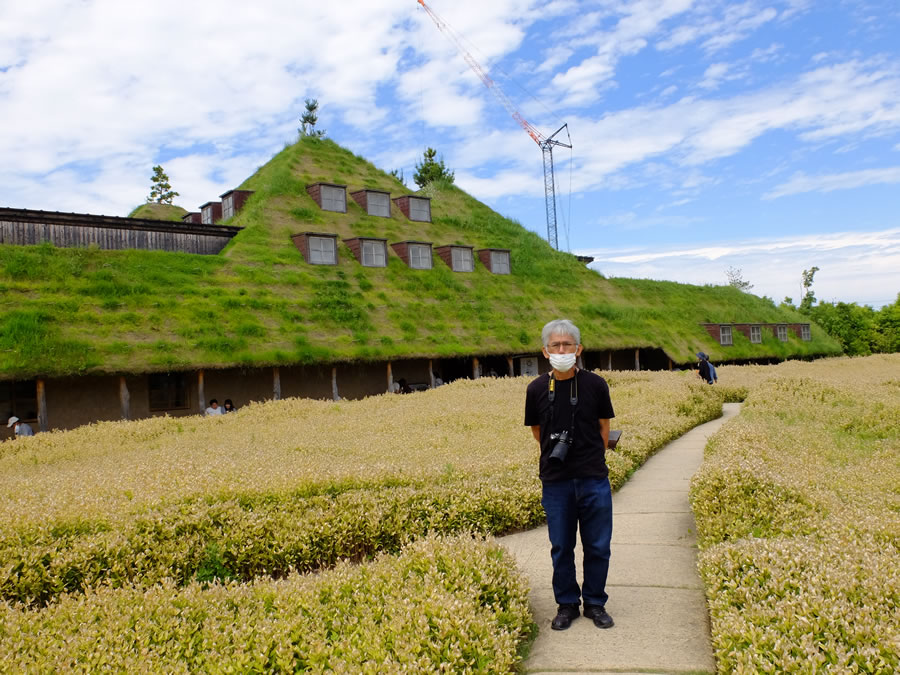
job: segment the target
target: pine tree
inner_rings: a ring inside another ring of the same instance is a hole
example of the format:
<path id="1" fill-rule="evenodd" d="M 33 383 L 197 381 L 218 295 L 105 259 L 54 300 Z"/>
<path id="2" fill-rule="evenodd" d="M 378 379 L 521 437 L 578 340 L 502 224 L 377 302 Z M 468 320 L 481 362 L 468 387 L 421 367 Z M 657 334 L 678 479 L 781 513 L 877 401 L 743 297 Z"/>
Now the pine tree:
<path id="1" fill-rule="evenodd" d="M 726 276 L 728 280 L 728 285 L 732 286 L 744 292 L 748 292 L 753 288 L 753 284 L 743 279 L 742 273 L 742 269 L 740 268 L 729 267 L 726 271 Z"/>
<path id="2" fill-rule="evenodd" d="M 315 126 L 318 120 L 317 114 L 318 108 L 318 103 L 317 99 L 311 99 L 307 98 L 305 101 L 305 112 L 300 116 L 301 126 L 298 131 L 302 137 L 310 137 L 321 138 L 326 134 L 326 130 L 316 130 Z"/>
<path id="3" fill-rule="evenodd" d="M 153 175 L 151 179 L 151 191 L 146 201 L 149 203 L 153 202 L 161 204 L 172 204 L 174 197 L 179 196 L 178 192 L 172 190 L 168 177 L 160 164 L 153 167 Z"/>
<path id="4" fill-rule="evenodd" d="M 434 181 L 439 179 L 443 179 L 450 183 L 454 183 L 455 172 L 448 170 L 444 163 L 443 158 L 438 161 L 434 161 L 437 154 L 435 149 L 428 147 L 424 153 L 424 161 L 416 164 L 416 170 L 413 176 L 414 182 L 421 188 Z"/>

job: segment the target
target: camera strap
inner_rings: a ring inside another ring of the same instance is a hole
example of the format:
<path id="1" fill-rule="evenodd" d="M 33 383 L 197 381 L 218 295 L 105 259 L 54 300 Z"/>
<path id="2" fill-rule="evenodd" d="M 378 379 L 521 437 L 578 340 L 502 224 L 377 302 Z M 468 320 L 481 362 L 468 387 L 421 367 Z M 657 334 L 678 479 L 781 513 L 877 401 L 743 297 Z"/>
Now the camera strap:
<path id="1" fill-rule="evenodd" d="M 570 393 L 571 418 L 569 432 L 574 435 L 575 419 L 576 408 L 578 403 L 578 369 L 576 368 Z M 553 433 L 554 427 L 555 408 L 556 386 L 556 379 L 551 371 L 549 378 L 548 387 L 548 398 L 550 405 L 550 433 Z"/>

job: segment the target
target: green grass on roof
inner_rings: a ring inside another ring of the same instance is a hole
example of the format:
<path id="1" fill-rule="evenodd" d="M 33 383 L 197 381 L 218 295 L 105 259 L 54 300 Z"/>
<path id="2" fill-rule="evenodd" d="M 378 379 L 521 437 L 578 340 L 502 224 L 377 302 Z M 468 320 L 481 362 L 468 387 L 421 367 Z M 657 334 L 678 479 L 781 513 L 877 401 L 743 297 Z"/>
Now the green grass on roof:
<path id="1" fill-rule="evenodd" d="M 189 212 L 182 207 L 176 205 L 153 203 L 144 203 L 132 210 L 127 217 L 164 221 L 182 221 L 182 217 Z"/>
<path id="2" fill-rule="evenodd" d="M 785 344 L 765 335 L 762 345 L 753 345 L 735 330 L 733 347 L 719 347 L 698 323 L 705 322 L 806 322 L 804 316 L 727 286 L 694 286 L 669 282 L 605 278 L 510 219 L 504 218 L 451 184 L 434 184 L 425 191 L 432 199 L 432 224 L 408 221 L 394 204 L 391 219 L 368 216 L 348 194 L 363 187 L 389 191 L 393 197 L 412 192 L 370 163 L 329 140 L 307 138 L 285 148 L 239 187 L 255 191 L 240 213 L 226 223 L 244 227 L 217 257 L 135 250 L 59 249 L 49 245 L 0 247 L 0 379 L 94 372 L 132 372 L 240 365 L 244 366 L 401 358 L 527 353 L 539 350 L 539 330 L 548 319 L 565 316 L 579 323 L 586 349 L 661 348 L 677 362 L 688 363 L 699 348 L 717 360 L 837 354 L 840 346 L 814 325 L 810 343 L 791 335 Z M 433 270 L 410 270 L 389 248 L 387 268 L 362 267 L 342 240 L 353 236 L 377 236 L 393 241 L 415 240 L 511 250 L 511 275 L 492 275 L 477 261 L 474 273 L 454 273 L 435 255 Z M 338 234 L 338 266 L 308 266 L 290 238 L 304 230 Z M 320 181 L 348 185 L 347 214 L 322 211 L 306 192 L 306 185 Z"/>

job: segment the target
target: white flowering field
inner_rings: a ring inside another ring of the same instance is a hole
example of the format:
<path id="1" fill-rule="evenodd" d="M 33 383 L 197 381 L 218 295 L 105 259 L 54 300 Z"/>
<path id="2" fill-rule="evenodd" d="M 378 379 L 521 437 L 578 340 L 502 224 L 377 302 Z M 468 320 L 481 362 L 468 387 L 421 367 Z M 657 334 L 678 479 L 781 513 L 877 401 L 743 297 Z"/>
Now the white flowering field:
<path id="1" fill-rule="evenodd" d="M 163 418 L 92 425 L 68 432 L 40 434 L 0 446 L 0 670 L 67 671 L 75 670 L 248 672 L 278 670 L 358 672 L 509 671 L 534 630 L 526 603 L 527 587 L 504 552 L 477 537 L 531 527 L 542 521 L 535 441 L 523 423 L 525 379 L 484 378 L 411 395 L 386 395 L 353 402 L 291 400 L 253 405 L 221 418 Z M 689 373 L 609 373 L 608 377 L 623 439 L 608 459 L 616 488 L 653 452 L 686 430 L 719 414 L 722 391 L 703 385 Z"/>
<path id="2" fill-rule="evenodd" d="M 750 392 L 741 413 L 710 440 L 704 464 L 692 485 L 692 500 L 702 550 L 700 567 L 707 589 L 715 651 L 720 672 L 893 673 L 900 671 L 900 355 L 880 355 L 871 357 L 782 364 L 776 367 L 722 367 L 719 380 Z"/>

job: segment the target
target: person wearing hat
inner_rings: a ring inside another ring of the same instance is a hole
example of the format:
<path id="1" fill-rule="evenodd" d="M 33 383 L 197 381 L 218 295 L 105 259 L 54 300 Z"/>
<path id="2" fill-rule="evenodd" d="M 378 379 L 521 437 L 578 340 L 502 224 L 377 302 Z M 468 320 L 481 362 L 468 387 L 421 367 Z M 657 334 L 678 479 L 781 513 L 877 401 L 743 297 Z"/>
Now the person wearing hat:
<path id="1" fill-rule="evenodd" d="M 699 377 L 705 382 L 712 385 L 712 380 L 710 370 L 710 365 L 707 359 L 707 355 L 702 351 L 695 354 L 699 359 Z"/>
<path id="2" fill-rule="evenodd" d="M 8 428 L 14 427 L 14 433 L 16 437 L 25 436 L 34 436 L 34 431 L 30 425 L 21 421 L 17 416 L 11 416 L 8 421 Z"/>

